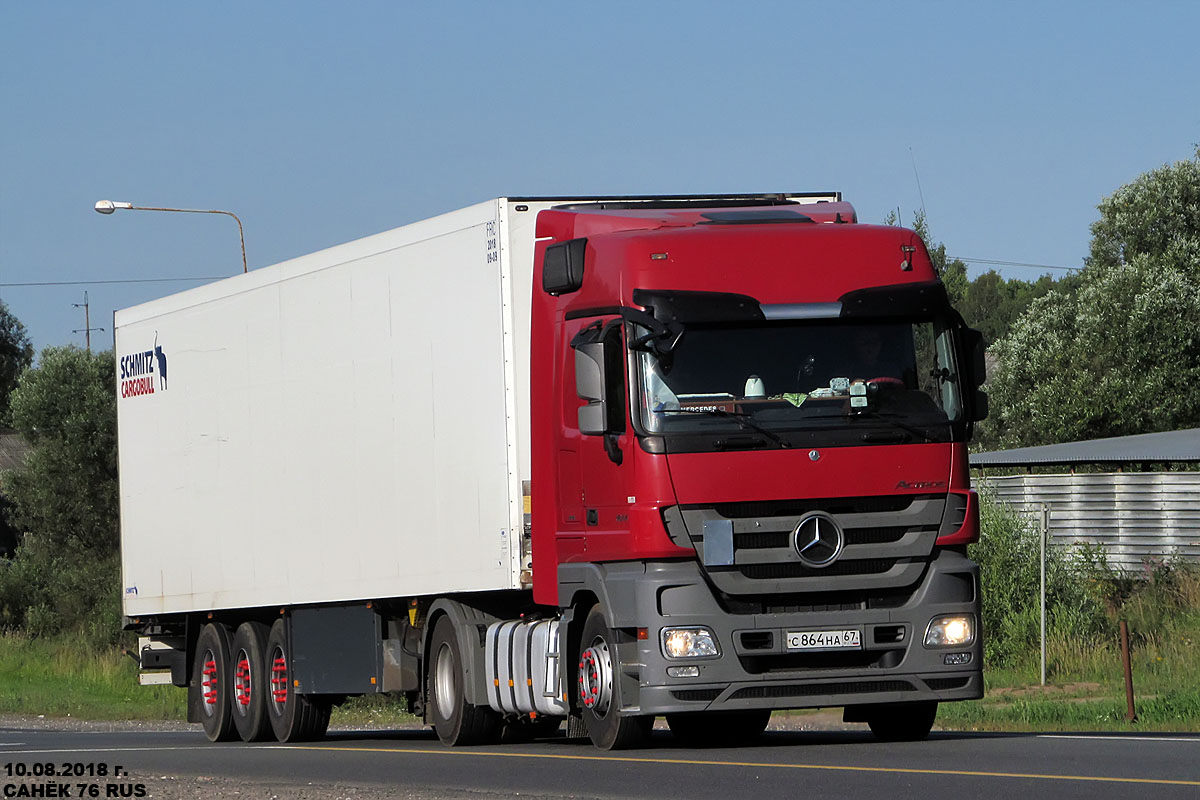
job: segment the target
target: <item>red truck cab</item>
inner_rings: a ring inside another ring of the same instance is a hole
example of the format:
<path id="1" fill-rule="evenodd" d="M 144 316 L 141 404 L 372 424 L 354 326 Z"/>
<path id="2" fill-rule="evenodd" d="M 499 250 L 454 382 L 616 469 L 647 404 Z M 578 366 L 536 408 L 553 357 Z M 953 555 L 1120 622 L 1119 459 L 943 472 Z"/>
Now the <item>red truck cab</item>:
<path id="1" fill-rule="evenodd" d="M 657 713 L 686 728 L 689 721 L 759 730 L 773 708 L 845 706 L 847 720 L 867 721 L 885 739 L 925 735 L 940 701 L 980 698 L 983 689 L 978 570 L 964 547 L 978 538 L 978 506 L 969 484 L 966 447 L 975 421 L 986 415 L 981 340 L 951 308 L 920 237 L 909 229 L 859 224 L 849 203 L 700 206 L 685 202 L 606 202 L 544 210 L 538 217 L 531 332 L 533 582 L 535 603 L 555 609 L 571 633 L 564 677 L 593 739 L 605 747 L 632 740 Z"/>

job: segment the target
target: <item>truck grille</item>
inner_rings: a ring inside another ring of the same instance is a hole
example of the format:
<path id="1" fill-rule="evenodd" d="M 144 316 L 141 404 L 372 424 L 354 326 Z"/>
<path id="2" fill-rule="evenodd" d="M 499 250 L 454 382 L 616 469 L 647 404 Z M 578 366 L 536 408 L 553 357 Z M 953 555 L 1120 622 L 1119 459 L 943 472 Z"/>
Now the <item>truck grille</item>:
<path id="1" fill-rule="evenodd" d="M 672 540 L 695 548 L 701 565 L 716 588 L 729 598 L 753 596 L 760 601 L 783 594 L 854 592 L 865 598 L 913 586 L 920 578 L 931 554 L 946 510 L 946 495 L 903 495 L 895 496 L 771 501 L 676 507 L 664 515 Z M 819 510 L 832 517 L 843 531 L 844 545 L 840 556 L 826 567 L 813 567 L 802 562 L 793 542 L 795 528 L 805 514 Z M 705 557 L 706 528 L 725 531 L 724 556 Z M 730 536 L 732 540 L 732 563 L 728 563 Z"/>

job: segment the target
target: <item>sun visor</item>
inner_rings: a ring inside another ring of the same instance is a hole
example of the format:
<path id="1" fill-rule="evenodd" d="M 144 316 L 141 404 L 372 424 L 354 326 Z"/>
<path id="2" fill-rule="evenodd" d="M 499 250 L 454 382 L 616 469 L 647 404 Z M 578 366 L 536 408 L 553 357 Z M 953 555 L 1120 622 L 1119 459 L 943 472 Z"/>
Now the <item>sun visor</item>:
<path id="1" fill-rule="evenodd" d="M 661 291 L 634 289 L 632 297 L 634 303 L 648 309 L 658 321 L 665 323 L 676 322 L 680 324 L 745 321 L 760 321 L 766 318 L 758 300 L 749 296 L 730 293 L 679 291 Z"/>
<path id="2" fill-rule="evenodd" d="M 847 293 L 840 298 L 842 319 L 857 317 L 879 319 L 893 318 L 914 319 L 932 318 L 951 309 L 944 285 L 940 280 L 926 282 L 908 283 L 862 289 Z"/>

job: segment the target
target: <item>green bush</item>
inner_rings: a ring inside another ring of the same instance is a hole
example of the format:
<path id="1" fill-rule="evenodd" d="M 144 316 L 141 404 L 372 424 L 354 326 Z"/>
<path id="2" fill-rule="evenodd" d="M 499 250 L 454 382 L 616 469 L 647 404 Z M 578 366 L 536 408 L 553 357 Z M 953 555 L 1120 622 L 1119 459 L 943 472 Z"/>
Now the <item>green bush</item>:
<path id="1" fill-rule="evenodd" d="M 0 563 L 0 629 L 22 629 L 33 637 L 48 637 L 67 632 L 94 646 L 111 646 L 118 641 L 121 622 L 119 583 L 119 561 L 116 555 L 74 554 L 60 552 L 37 537 L 29 536 L 19 550 L 16 558 Z"/>
<path id="2" fill-rule="evenodd" d="M 3 480 L 9 506 L 6 510 L 15 530 L 20 532 L 15 557 L 0 561 L 0 629 L 19 630 L 39 639 L 62 634 L 99 646 L 110 646 L 118 640 L 121 623 L 118 544 L 114 366 L 111 353 L 90 353 L 75 347 L 45 348 L 36 367 L 25 371 L 11 397 L 11 420 L 32 447 L 21 468 L 5 473 Z"/>
<path id="3" fill-rule="evenodd" d="M 990 498 L 982 497 L 981 502 L 981 539 L 972 547 L 971 555 L 980 564 L 986 666 L 1012 667 L 1040 647 L 1040 561 L 1037 526 L 1033 520 Z M 1071 552 L 1058 547 L 1050 547 L 1046 557 L 1047 627 L 1049 636 L 1092 638 L 1103 633 L 1108 625 L 1104 604 L 1075 567 Z"/>

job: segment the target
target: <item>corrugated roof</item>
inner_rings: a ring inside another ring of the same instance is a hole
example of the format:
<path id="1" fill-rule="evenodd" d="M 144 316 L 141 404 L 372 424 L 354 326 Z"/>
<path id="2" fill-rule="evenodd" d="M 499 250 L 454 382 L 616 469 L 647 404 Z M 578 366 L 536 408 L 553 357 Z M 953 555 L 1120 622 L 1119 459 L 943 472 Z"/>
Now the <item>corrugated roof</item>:
<path id="1" fill-rule="evenodd" d="M 971 467 L 1023 466 L 1069 464 L 1177 462 L 1200 462 L 1200 428 L 1126 436 L 973 454 L 970 458 Z"/>

